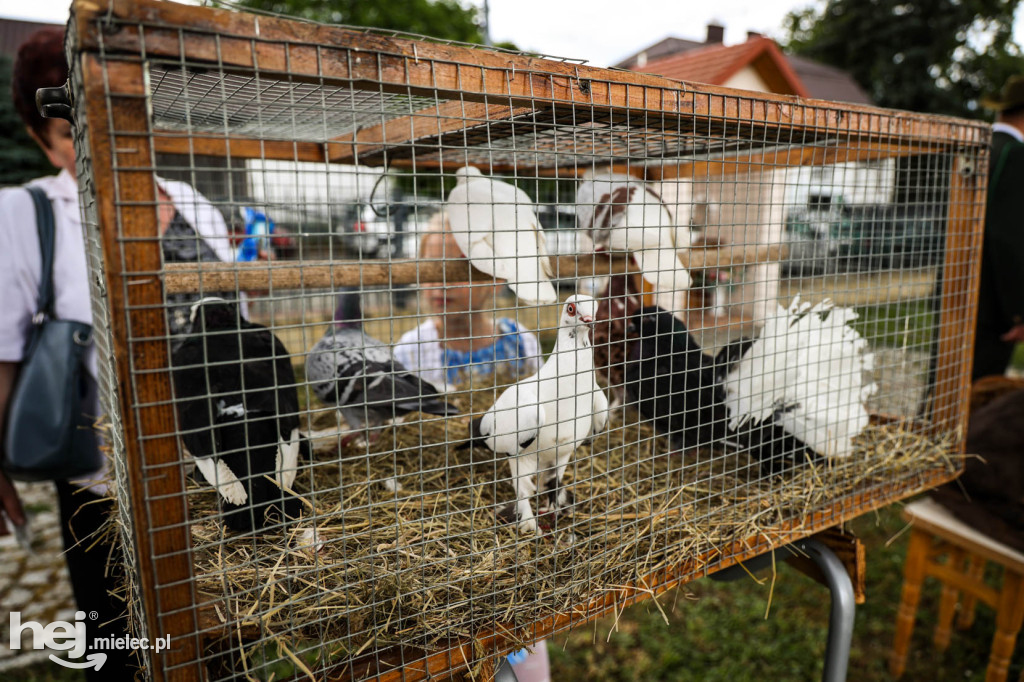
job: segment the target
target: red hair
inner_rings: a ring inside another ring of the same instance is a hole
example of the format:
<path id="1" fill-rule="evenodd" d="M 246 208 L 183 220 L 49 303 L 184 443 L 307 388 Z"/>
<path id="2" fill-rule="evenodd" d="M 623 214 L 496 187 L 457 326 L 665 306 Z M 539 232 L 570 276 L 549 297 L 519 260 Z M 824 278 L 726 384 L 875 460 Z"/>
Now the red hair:
<path id="1" fill-rule="evenodd" d="M 14 106 L 25 125 L 44 143 L 48 142 L 47 131 L 48 121 L 37 112 L 34 95 L 39 88 L 63 85 L 69 76 L 64 53 L 64 30 L 60 28 L 44 28 L 35 32 L 19 47 L 13 69 L 11 86 Z"/>

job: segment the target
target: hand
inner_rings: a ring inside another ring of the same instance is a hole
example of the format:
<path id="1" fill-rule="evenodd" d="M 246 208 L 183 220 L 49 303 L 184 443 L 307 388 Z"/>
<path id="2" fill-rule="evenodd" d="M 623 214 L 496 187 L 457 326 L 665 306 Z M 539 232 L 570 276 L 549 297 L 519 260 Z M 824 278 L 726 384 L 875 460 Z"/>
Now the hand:
<path id="1" fill-rule="evenodd" d="M 8 525 L 20 526 L 24 525 L 26 520 L 19 496 L 16 489 L 3 472 L 0 472 L 0 536 L 9 534 L 12 529 Z"/>
<path id="2" fill-rule="evenodd" d="M 1024 323 L 1014 325 L 1008 332 L 1001 335 L 1000 339 L 1005 342 L 1010 343 L 1024 342 Z"/>

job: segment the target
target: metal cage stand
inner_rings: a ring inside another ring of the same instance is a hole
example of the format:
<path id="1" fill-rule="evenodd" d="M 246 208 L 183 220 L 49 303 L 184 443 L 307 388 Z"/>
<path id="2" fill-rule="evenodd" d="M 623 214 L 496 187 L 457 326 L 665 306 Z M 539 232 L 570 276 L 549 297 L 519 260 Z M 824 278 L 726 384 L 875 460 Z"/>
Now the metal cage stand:
<path id="1" fill-rule="evenodd" d="M 823 682 L 842 682 L 846 680 L 855 616 L 855 597 L 853 585 L 849 575 L 840 560 L 826 544 L 814 538 L 805 538 L 775 550 L 790 555 L 782 558 L 803 557 L 812 559 L 820 570 L 832 597 L 828 637 L 822 678 Z M 754 558 L 732 566 L 710 576 L 713 580 L 724 582 L 736 580 L 769 567 L 774 563 L 774 552 L 768 552 Z"/>

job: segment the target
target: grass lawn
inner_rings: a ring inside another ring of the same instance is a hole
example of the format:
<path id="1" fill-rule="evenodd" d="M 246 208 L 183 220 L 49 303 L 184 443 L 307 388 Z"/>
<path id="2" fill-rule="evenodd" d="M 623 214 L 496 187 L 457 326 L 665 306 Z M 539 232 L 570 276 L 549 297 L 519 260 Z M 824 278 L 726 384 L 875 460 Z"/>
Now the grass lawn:
<path id="1" fill-rule="evenodd" d="M 858 318 L 852 325 L 864 338 L 869 339 L 873 345 L 880 345 L 892 347 L 906 347 L 926 350 L 932 342 L 936 321 L 936 316 L 929 301 L 919 299 L 879 305 L 857 307 Z"/>
<path id="2" fill-rule="evenodd" d="M 727 584 L 704 579 L 661 597 L 669 626 L 656 608 L 642 603 L 623 612 L 614 631 L 612 618 L 605 618 L 592 625 L 548 640 L 554 680 L 691 680 L 695 681 L 788 680 L 820 680 L 827 633 L 829 605 L 828 591 L 787 565 L 781 564 L 772 590 L 770 569 L 757 576 L 765 581 L 760 586 L 750 578 Z M 867 549 L 867 603 L 857 609 L 848 680 L 855 681 L 891 680 L 886 668 L 902 583 L 902 568 L 907 539 L 897 506 L 855 520 L 849 528 L 863 540 Z M 969 632 L 954 632 L 952 643 L 944 654 L 937 654 L 930 643 L 939 593 L 936 582 L 930 580 L 925 585 L 904 681 L 983 680 L 994 627 L 993 611 L 980 606 L 974 627 Z M 1014 658 L 1009 679 L 1016 680 L 1024 661 L 1024 646 Z M 771 608 L 766 620 L 765 613 L 771 595 Z"/>
<path id="3" fill-rule="evenodd" d="M 806 681 L 820 679 L 827 632 L 829 606 L 828 591 L 785 564 L 780 564 L 772 591 L 770 570 L 758 575 L 761 585 L 748 578 L 728 584 L 704 579 L 663 595 L 660 599 L 670 623 L 666 625 L 658 609 L 647 602 L 621 612 L 616 629 L 611 617 L 549 639 L 553 681 L 598 680 L 759 681 Z M 907 540 L 897 506 L 855 520 L 849 527 L 867 546 L 867 603 L 858 607 L 848 678 L 852 682 L 888 681 L 887 660 L 902 582 L 902 566 Z M 938 588 L 931 580 L 925 586 L 904 681 L 983 680 L 994 627 L 993 611 L 981 605 L 974 627 L 969 632 L 954 632 L 951 647 L 943 654 L 935 653 L 930 640 L 937 606 Z M 4 674 L 2 679 L 41 682 L 68 682 L 84 679 L 77 673 L 46 662 L 22 671 Z M 1024 647 L 1019 647 L 1008 678 L 1015 681 L 1024 663 Z M 771 607 L 766 620 L 764 616 L 771 595 Z"/>

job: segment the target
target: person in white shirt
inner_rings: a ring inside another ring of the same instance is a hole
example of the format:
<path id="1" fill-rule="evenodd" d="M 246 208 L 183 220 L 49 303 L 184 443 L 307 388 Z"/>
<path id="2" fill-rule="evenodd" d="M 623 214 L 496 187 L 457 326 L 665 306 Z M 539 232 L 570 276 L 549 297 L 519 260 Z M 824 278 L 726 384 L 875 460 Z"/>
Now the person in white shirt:
<path id="1" fill-rule="evenodd" d="M 42 189 L 53 205 L 55 228 L 55 256 L 53 272 L 56 317 L 92 324 L 89 281 L 75 170 L 75 153 L 70 122 L 43 118 L 35 110 L 35 93 L 38 88 L 60 85 L 67 79 L 62 30 L 47 28 L 34 33 L 20 46 L 14 66 L 12 84 L 15 106 L 32 137 L 60 173 L 27 183 Z M 109 540 L 88 538 L 104 524 L 112 503 L 105 497 L 107 472 L 99 471 L 82 481 L 56 481 L 66 559 L 78 610 L 98 613 L 98 618 L 86 620 L 87 637 L 121 637 L 128 632 L 124 603 L 112 596 L 121 578 L 118 569 L 107 571 L 108 558 L 115 552 Z M 0 309 L 0 433 L 36 308 L 41 271 L 41 257 L 34 204 L 24 187 L 0 189 L 0 287 L 4 301 Z M 232 260 L 228 231 L 222 215 L 200 194 L 185 183 L 155 179 L 159 201 L 158 212 L 164 260 Z M 137 663 L 128 651 L 110 650 L 102 671 L 86 670 L 88 679 L 132 680 Z M 9 533 L 8 523 L 22 526 L 26 519 L 14 488 L 0 471 L 0 535 Z M 168 327 L 171 334 L 182 332 L 181 310 L 189 301 L 168 298 Z M 97 375 L 97 359 L 94 345 L 86 355 L 86 370 L 94 382 Z M 90 415 L 101 414 L 97 400 L 82 408 Z"/>
<path id="2" fill-rule="evenodd" d="M 495 291 L 499 283 L 468 283 L 424 284 L 421 290 L 422 303 L 433 315 L 416 328 L 404 334 L 395 348 L 395 357 L 408 369 L 442 391 L 477 377 L 489 375 L 498 370 L 508 370 L 514 378 L 525 377 L 537 371 L 540 365 L 540 349 L 536 334 L 508 317 L 495 318 L 493 314 Z M 443 213 L 437 213 L 421 239 L 419 253 L 420 261 L 436 261 L 463 257 L 446 223 Z"/>

